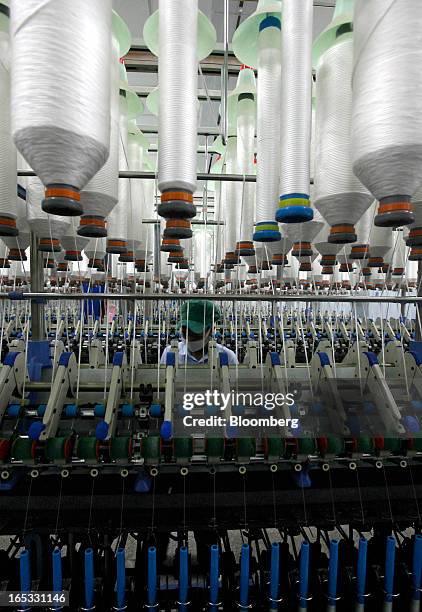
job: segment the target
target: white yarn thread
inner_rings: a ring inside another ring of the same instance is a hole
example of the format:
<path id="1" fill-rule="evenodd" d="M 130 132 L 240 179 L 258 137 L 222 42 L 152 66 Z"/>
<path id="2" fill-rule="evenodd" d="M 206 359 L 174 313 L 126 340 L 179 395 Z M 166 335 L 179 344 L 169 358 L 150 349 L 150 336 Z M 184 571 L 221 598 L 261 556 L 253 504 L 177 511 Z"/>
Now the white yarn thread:
<path id="1" fill-rule="evenodd" d="M 64 251 L 74 251 L 76 250 L 81 251 L 85 248 L 89 241 L 89 238 L 82 237 L 76 234 L 76 230 L 78 226 L 79 218 L 75 219 L 72 218 L 70 223 L 66 230 L 65 234 L 61 240 L 61 244 Z"/>
<path id="2" fill-rule="evenodd" d="M 41 207 L 41 203 L 44 197 L 44 187 L 40 180 L 36 177 L 30 177 L 27 186 L 27 215 L 28 223 L 32 231 L 34 231 L 39 238 L 51 238 L 60 240 L 65 233 L 70 223 L 70 217 L 66 217 L 55 215 L 51 215 L 43 211 Z"/>
<path id="3" fill-rule="evenodd" d="M 324 226 L 324 222 L 318 211 L 314 211 L 314 219 L 305 223 L 282 224 L 282 235 L 285 235 L 294 242 L 308 242 L 312 243 Z"/>
<path id="4" fill-rule="evenodd" d="M 106 162 L 87 184 L 81 194 L 81 202 L 85 215 L 99 216 L 105 218 L 112 211 L 118 200 L 119 145 L 119 120 L 120 112 L 119 79 L 119 46 L 116 37 L 112 35 L 110 90 L 110 136 L 109 155 Z M 123 97 L 122 105 L 127 106 Z M 125 107 L 122 112 L 128 112 Z"/>
<path id="5" fill-rule="evenodd" d="M 81 189 L 106 161 L 109 151 L 110 113 L 108 96 L 103 96 L 110 88 L 110 69 L 111 0 L 28 0 L 11 0 L 12 70 L 12 131 L 15 144 L 45 185 L 56 183 L 66 184 Z"/>
<path id="6" fill-rule="evenodd" d="M 296 193 L 309 195 L 310 175 L 311 106 L 312 86 L 312 73 L 311 56 L 313 21 L 313 0 L 283 0 L 283 20 L 281 32 L 281 55 L 283 59 L 281 67 L 281 95 L 280 102 L 281 124 L 281 157 L 280 190 L 281 195 Z"/>
<path id="7" fill-rule="evenodd" d="M 127 240 L 127 217 L 129 209 L 129 179 L 118 178 L 118 202 L 109 215 L 107 223 L 107 232 L 109 240 Z M 119 153 L 118 157 L 119 169 L 124 171 L 128 169 L 128 132 L 127 103 L 124 97 L 120 95 L 120 110 L 119 133 Z"/>
<path id="8" fill-rule="evenodd" d="M 237 118 L 237 147 L 238 169 L 240 174 L 247 175 L 254 174 L 255 170 L 253 161 L 254 157 L 255 126 L 256 122 L 255 113 L 255 104 L 253 100 L 249 98 L 245 98 L 238 101 Z M 240 240 L 252 241 L 253 227 L 255 216 L 255 198 L 256 188 L 255 183 L 246 182 L 242 186 L 243 198 L 241 217 Z"/>
<path id="9" fill-rule="evenodd" d="M 145 180 L 140 181 L 142 185 L 142 191 L 141 220 L 157 218 L 157 214 L 155 210 L 155 184 L 153 180 L 143 179 Z M 154 236 L 154 225 L 149 223 L 141 223 L 140 234 L 141 248 L 139 252 L 136 252 L 136 258 L 149 261 L 153 254 Z"/>
<path id="10" fill-rule="evenodd" d="M 104 259 L 106 252 L 106 238 L 91 238 L 88 243 L 84 250 L 84 253 L 88 259 Z"/>
<path id="11" fill-rule="evenodd" d="M 351 79 L 353 64 L 353 39 L 351 34 L 344 36 L 323 54 L 317 68 L 316 93 L 316 124 L 315 195 L 315 206 L 331 226 L 342 223 L 355 224 L 373 201 L 373 197 L 352 172 L 351 131 L 352 101 Z"/>
<path id="12" fill-rule="evenodd" d="M 211 268 L 212 254 L 210 247 L 209 249 L 211 236 L 209 230 L 201 229 L 194 232 L 193 248 L 194 272 L 199 274 L 199 278 L 206 278 Z"/>
<path id="13" fill-rule="evenodd" d="M 235 181 L 224 181 L 221 187 L 222 191 L 222 218 L 225 223 L 225 252 L 231 252 L 235 251 L 236 245 L 240 238 L 240 223 L 242 199 L 242 184 Z M 225 168 L 225 174 L 238 174 L 237 148 L 237 138 L 234 136 L 230 136 L 227 141 Z"/>
<path id="14" fill-rule="evenodd" d="M 369 240 L 373 226 L 374 212 L 374 207 L 376 206 L 376 202 L 374 202 L 361 217 L 356 226 L 356 231 L 357 239 L 356 244 L 369 244 Z"/>
<path id="15" fill-rule="evenodd" d="M 193 193 L 196 189 L 197 139 L 197 74 L 198 70 L 197 53 L 197 34 L 198 0 L 159 0 L 159 61 L 158 72 L 160 92 L 158 174 L 158 186 L 161 192 L 170 189 L 182 189 Z"/>
<path id="16" fill-rule="evenodd" d="M 8 33 L 0 31 L 0 138 L 0 216 L 5 215 L 12 218 L 17 218 L 17 213 L 15 205 L 16 201 L 16 173 L 17 169 L 16 150 L 13 143 L 11 131 L 10 94 L 10 42 Z"/>
<path id="17" fill-rule="evenodd" d="M 419 109 L 422 96 L 422 73 L 420 69 L 422 62 L 422 3 L 405 0 L 356 0 L 354 18 L 354 58 L 352 134 L 353 168 L 356 175 L 378 200 L 388 196 L 401 195 L 411 196 L 422 182 L 422 114 Z"/>
<path id="18" fill-rule="evenodd" d="M 257 169 L 256 192 L 256 222 L 274 221 L 279 195 L 280 152 L 280 118 L 279 105 L 281 89 L 281 44 L 279 28 L 267 27 L 259 33 L 258 49 L 257 112 Z"/>
<path id="19" fill-rule="evenodd" d="M 137 251 L 141 246 L 141 233 L 143 188 L 141 181 L 131 179 L 129 182 L 129 208 L 127 216 L 127 226 L 128 246 L 129 250 Z M 128 169 L 132 171 L 142 171 L 143 165 L 143 156 L 144 150 L 139 141 L 139 137 L 135 134 L 128 134 Z"/>

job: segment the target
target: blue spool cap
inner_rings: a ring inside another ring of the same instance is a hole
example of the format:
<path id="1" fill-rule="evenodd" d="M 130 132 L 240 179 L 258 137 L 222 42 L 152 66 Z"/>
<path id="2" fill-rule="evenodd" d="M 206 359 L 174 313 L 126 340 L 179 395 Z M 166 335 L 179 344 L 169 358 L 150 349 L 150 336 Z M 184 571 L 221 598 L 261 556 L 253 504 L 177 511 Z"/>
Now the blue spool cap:
<path id="1" fill-rule="evenodd" d="M 275 27 L 281 30 L 281 22 L 279 18 L 275 16 L 271 15 L 267 15 L 261 22 L 259 25 L 259 32 L 269 27 Z"/>
<path id="2" fill-rule="evenodd" d="M 12 418 L 16 418 L 19 416 L 21 409 L 21 408 L 20 404 L 10 404 L 7 408 L 7 412 L 8 416 Z"/>
<path id="3" fill-rule="evenodd" d="M 93 549 L 89 548 L 85 550 L 84 559 L 84 581 L 85 601 L 85 605 L 86 609 L 91 609 L 94 605 L 94 566 Z"/>
<path id="4" fill-rule="evenodd" d="M 276 242 L 281 240 L 281 233 L 277 230 L 261 230 L 257 229 L 253 234 L 252 241 L 259 242 Z"/>
<path id="5" fill-rule="evenodd" d="M 41 419 L 44 415 L 46 410 L 47 405 L 45 404 L 39 404 L 37 408 L 37 414 Z"/>
<path id="6" fill-rule="evenodd" d="M 232 408 L 232 414 L 235 416 L 240 416 L 244 414 L 245 410 L 245 406 L 243 405 L 233 405 Z"/>
<path id="7" fill-rule="evenodd" d="M 165 440 L 170 440 L 172 436 L 172 422 L 167 420 L 165 420 L 162 424 L 160 429 L 160 433 L 161 437 Z"/>
<path id="8" fill-rule="evenodd" d="M 278 606 L 276 602 L 279 597 L 279 561 L 280 551 L 278 543 L 272 543 L 271 550 L 270 578 L 270 595 L 271 601 L 270 606 L 270 610 L 278 610 Z"/>
<path id="9" fill-rule="evenodd" d="M 290 223 L 288 224 L 297 223 L 304 223 L 312 220 L 314 216 L 313 210 L 310 206 L 292 205 L 294 206 L 289 206 L 278 208 L 275 217 L 277 222 Z"/>
<path id="10" fill-rule="evenodd" d="M 147 580 L 148 588 L 147 594 L 149 606 L 155 606 L 156 602 L 157 575 L 156 558 L 156 547 L 152 546 L 148 548 L 148 576 Z"/>
<path id="11" fill-rule="evenodd" d="M 210 552 L 210 604 L 218 604 L 219 580 L 219 549 L 218 545 L 213 544 L 215 545 L 211 545 Z"/>
<path id="12" fill-rule="evenodd" d="M 240 593 L 239 600 L 240 606 L 245 608 L 248 606 L 249 596 L 249 574 L 250 552 L 248 544 L 242 544 L 241 552 L 240 567 Z"/>
<path id="13" fill-rule="evenodd" d="M 132 417 L 134 414 L 134 406 L 131 404 L 123 404 L 121 408 L 121 410 L 122 416 L 128 418 L 128 417 Z"/>
<path id="14" fill-rule="evenodd" d="M 19 562 L 20 568 L 20 589 L 22 593 L 30 592 L 32 583 L 31 577 L 30 554 L 28 550 L 24 549 L 21 553 Z"/>
<path id="15" fill-rule="evenodd" d="M 65 406 L 65 416 L 69 418 L 73 418 L 77 417 L 78 411 L 78 406 L 75 404 L 69 404 Z"/>
<path id="16" fill-rule="evenodd" d="M 109 424 L 105 421 L 103 420 L 98 423 L 95 430 L 95 435 L 97 440 L 105 440 L 107 437 L 109 429 Z"/>
<path id="17" fill-rule="evenodd" d="M 338 550 L 339 542 L 336 538 L 330 541 L 330 553 L 328 573 L 328 598 L 331 603 L 335 605 L 337 594 L 337 586 L 338 564 Z"/>
<path id="18" fill-rule="evenodd" d="M 52 553 L 53 582 L 53 591 L 58 592 L 62 591 L 62 560 L 60 548 L 56 547 Z"/>
<path id="19" fill-rule="evenodd" d="M 416 433 L 420 431 L 420 426 L 417 418 L 413 416 L 407 415 L 402 418 L 402 423 L 407 432 L 412 433 Z"/>
<path id="20" fill-rule="evenodd" d="M 149 410 L 149 416 L 152 418 L 160 418 L 162 413 L 162 409 L 160 404 L 151 404 Z"/>
<path id="21" fill-rule="evenodd" d="M 36 421 L 31 424 L 28 430 L 28 436 L 33 440 L 38 440 L 43 430 L 45 429 L 45 425 L 40 421 Z"/>
<path id="22" fill-rule="evenodd" d="M 309 574 L 309 561 L 310 547 L 309 542 L 305 541 L 302 544 L 300 554 L 300 560 L 299 583 L 299 604 L 301 608 L 307 609 L 308 588 Z"/>
<path id="23" fill-rule="evenodd" d="M 94 416 L 96 417 L 103 418 L 105 415 L 105 405 L 103 404 L 96 404 L 94 407 Z"/>
<path id="24" fill-rule="evenodd" d="M 219 407 L 215 405 L 206 405 L 204 409 L 204 413 L 206 417 L 213 416 L 217 416 L 219 412 Z"/>
<path id="25" fill-rule="evenodd" d="M 117 609 L 120 610 L 125 607 L 125 593 L 126 585 L 125 562 L 125 548 L 118 547 L 116 554 L 116 599 Z"/>

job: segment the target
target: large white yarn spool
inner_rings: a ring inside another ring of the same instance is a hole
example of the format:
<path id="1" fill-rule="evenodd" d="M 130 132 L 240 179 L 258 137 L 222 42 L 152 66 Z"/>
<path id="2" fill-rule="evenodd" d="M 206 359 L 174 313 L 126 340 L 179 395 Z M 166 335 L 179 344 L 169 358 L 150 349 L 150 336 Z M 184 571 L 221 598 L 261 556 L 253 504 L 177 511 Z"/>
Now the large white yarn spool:
<path id="1" fill-rule="evenodd" d="M 326 263 L 322 263 L 322 265 L 335 265 L 335 263 L 329 264 L 328 261 L 331 258 L 336 263 L 336 257 L 343 245 L 339 244 L 333 244 L 329 242 L 330 228 L 327 223 L 324 226 L 316 237 L 314 243 L 316 249 L 327 261 Z"/>
<path id="2" fill-rule="evenodd" d="M 369 267 L 382 267 L 385 257 L 393 247 L 393 237 L 391 229 L 389 228 L 373 226 L 370 237 L 369 252 Z"/>
<path id="3" fill-rule="evenodd" d="M 41 206 L 41 202 L 44 196 L 44 189 L 43 185 L 39 179 L 35 177 L 31 177 L 27 184 L 27 218 L 29 226 L 39 239 L 39 243 L 38 250 L 49 252 L 60 252 L 61 248 L 60 240 L 65 233 L 70 223 L 70 218 L 56 215 L 50 215 L 42 210 Z"/>
<path id="4" fill-rule="evenodd" d="M 129 181 L 129 209 L 127 213 L 127 229 L 128 253 L 132 254 L 131 261 L 133 260 L 134 254 L 141 249 L 142 225 L 142 214 L 143 188 L 142 181 L 133 179 Z M 143 163 L 144 151 L 147 145 L 147 141 L 137 128 L 133 127 L 129 129 L 128 138 L 128 169 L 132 171 L 142 171 L 143 167 Z"/>
<path id="5" fill-rule="evenodd" d="M 236 263 L 237 258 L 234 254 L 236 250 L 236 246 L 240 239 L 240 227 L 242 194 L 242 184 L 235 181 L 226 181 L 221 185 L 222 193 L 222 218 L 225 223 L 225 244 L 226 260 L 228 253 L 231 253 L 232 263 Z M 237 146 L 237 139 L 236 135 L 229 135 L 227 142 L 225 169 L 225 174 L 238 174 Z"/>
<path id="6" fill-rule="evenodd" d="M 351 79 L 353 64 L 353 38 L 350 32 L 339 37 L 338 41 L 323 54 L 317 66 L 316 97 L 316 118 L 315 205 L 329 225 L 333 228 L 328 238 L 330 242 L 343 244 L 356 241 L 355 225 L 373 201 L 372 196 L 352 172 L 351 131 L 352 99 Z"/>
<path id="7" fill-rule="evenodd" d="M 254 154 L 256 121 L 256 90 L 254 73 L 252 69 L 244 67 L 239 71 L 238 84 L 235 91 L 238 90 L 237 105 L 237 148 L 238 172 L 244 175 L 250 175 L 255 174 Z M 238 251 L 240 255 L 245 255 L 252 254 L 253 250 L 253 245 L 252 238 L 255 215 L 255 199 L 256 187 L 255 183 L 245 182 L 242 187 L 242 205 L 240 235 L 240 241 L 248 244 L 239 244 Z M 250 88 L 242 87 L 242 81 L 250 81 Z"/>
<path id="8" fill-rule="evenodd" d="M 81 194 L 81 201 L 84 213 L 81 219 L 81 224 L 78 230 L 79 235 L 91 237 L 99 237 L 108 235 L 105 223 L 105 219 L 113 209 L 118 200 L 119 145 L 119 119 L 120 115 L 119 88 L 119 63 L 120 49 L 116 37 L 112 35 L 111 60 L 110 93 L 110 136 L 109 155 L 107 161 L 86 185 Z"/>
<path id="9" fill-rule="evenodd" d="M 310 182 L 311 101 L 312 97 L 312 67 L 311 56 L 313 21 L 313 0 L 283 0 L 283 23 L 281 31 L 281 55 L 283 59 L 281 67 L 281 94 L 280 103 L 281 127 L 280 207 L 276 215 L 277 221 L 294 223 L 312 220 L 312 209 L 309 202 Z"/>
<path id="10" fill-rule="evenodd" d="M 212 252 L 210 248 L 211 238 L 210 230 L 200 229 L 195 231 L 194 230 L 193 243 L 193 250 L 194 268 L 195 272 L 199 274 L 199 278 L 204 279 L 207 277 L 211 268 L 212 256 Z"/>
<path id="11" fill-rule="evenodd" d="M 141 207 L 140 218 L 142 221 L 147 220 L 151 220 L 157 218 L 157 214 L 155 208 L 155 181 L 146 179 L 140 181 L 141 189 Z M 140 228 L 139 239 L 141 244 L 139 249 L 135 251 L 136 260 L 139 260 L 149 262 L 152 256 L 154 245 L 154 225 L 151 223 L 140 223 Z M 146 169 L 145 164 L 145 155 L 144 158 L 144 170 Z"/>
<path id="12" fill-rule="evenodd" d="M 111 254 L 124 254 L 127 250 L 127 216 L 129 208 L 129 200 L 130 194 L 129 183 L 129 179 L 118 178 L 118 201 L 116 205 L 108 216 L 107 229 L 108 238 L 107 243 L 107 252 Z M 122 91 L 120 98 L 119 140 L 119 153 L 118 157 L 120 170 L 128 170 L 128 127 L 127 104 L 126 98 Z"/>
<path id="13" fill-rule="evenodd" d="M 280 159 L 280 119 L 279 104 L 281 92 L 281 50 L 280 27 L 273 25 L 281 22 L 275 17 L 269 17 L 263 20 L 261 27 L 269 25 L 260 31 L 258 41 L 258 71 L 257 94 L 257 169 L 256 192 L 256 224 L 253 240 L 267 242 L 280 240 L 280 235 L 277 223 L 273 220 L 279 195 Z"/>
<path id="14" fill-rule="evenodd" d="M 10 45 L 9 32 L 0 28 L 0 148 L 0 236 L 15 236 L 19 233 L 16 224 L 16 219 L 17 215 L 16 206 L 16 175 L 17 165 L 16 150 L 12 139 L 11 124 L 10 73 Z M 6 29 L 8 20 L 1 20 Z"/>
<path id="15" fill-rule="evenodd" d="M 79 192 L 108 159 L 110 138 L 110 109 L 108 97 L 103 94 L 110 89 L 111 0 L 53 0 L 11 0 L 11 30 L 13 55 L 12 68 L 12 130 L 15 144 L 47 188 L 44 207 L 54 214 L 79 215 L 82 211 Z"/>
<path id="16" fill-rule="evenodd" d="M 419 109 L 422 96 L 422 72 L 420 68 L 422 61 L 422 3 L 405 0 L 356 0 L 354 16 L 354 56 L 352 137 L 353 159 L 353 170 L 362 182 L 381 203 L 375 222 L 377 225 L 396 226 L 412 223 L 410 199 L 422 182 L 422 114 Z"/>
<path id="17" fill-rule="evenodd" d="M 12 261 L 17 261 L 26 260 L 26 256 L 25 252 L 30 243 L 30 229 L 26 217 L 26 203 L 18 197 L 17 200 L 17 208 L 19 216 L 16 220 L 16 226 L 19 232 L 17 236 L 5 236 L 2 238 L 4 243 L 8 246 L 9 250 L 8 258 Z"/>

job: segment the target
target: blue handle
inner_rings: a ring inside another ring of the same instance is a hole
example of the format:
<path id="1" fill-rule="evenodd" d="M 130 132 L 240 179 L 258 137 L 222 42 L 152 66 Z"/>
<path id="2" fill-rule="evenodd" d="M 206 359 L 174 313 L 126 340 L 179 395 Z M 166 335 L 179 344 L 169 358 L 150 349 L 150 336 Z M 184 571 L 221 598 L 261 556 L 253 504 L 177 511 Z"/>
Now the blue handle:
<path id="1" fill-rule="evenodd" d="M 336 538 L 330 541 L 330 553 L 328 573 L 328 596 L 330 605 L 335 605 L 337 594 L 337 586 L 338 564 L 338 550 L 339 542 Z"/>
<path id="2" fill-rule="evenodd" d="M 309 567 L 309 561 L 310 547 L 309 542 L 303 541 L 301 548 L 300 555 L 300 563 L 299 586 L 299 603 L 300 607 L 306 609 L 307 607 L 308 589 Z"/>
<path id="3" fill-rule="evenodd" d="M 53 575 L 53 591 L 58 592 L 62 591 L 62 561 L 60 548 L 56 547 L 52 553 Z"/>
<path id="4" fill-rule="evenodd" d="M 248 544 L 243 544 L 241 549 L 240 572 L 240 596 L 239 601 L 241 607 L 247 607 L 249 599 L 249 572 L 250 550 Z"/>
<path id="5" fill-rule="evenodd" d="M 118 547 L 116 554 L 116 571 L 117 575 L 116 586 L 116 597 L 117 609 L 123 609 L 125 605 L 125 588 L 126 584 L 125 565 L 125 548 Z"/>
<path id="6" fill-rule="evenodd" d="M 274 602 L 278 599 L 279 583 L 279 555 L 280 551 L 278 543 L 272 543 L 271 552 L 270 580 L 270 596 L 271 600 L 273 600 L 270 604 L 270 610 L 278 610 L 278 605 Z"/>
<path id="7" fill-rule="evenodd" d="M 357 572 L 357 600 L 359 604 L 363 604 L 365 602 L 366 578 L 367 556 L 367 548 L 368 542 L 365 537 L 361 537 L 359 541 L 358 557 Z"/>
<path id="8" fill-rule="evenodd" d="M 148 548 L 148 605 L 153 607 L 156 603 L 156 594 L 157 578 L 156 555 L 156 547 L 152 546 Z"/>
<path id="9" fill-rule="evenodd" d="M 218 545 L 211 545 L 210 554 L 210 604 L 218 604 L 219 580 L 219 549 Z"/>
<path id="10" fill-rule="evenodd" d="M 31 578 L 30 555 L 28 550 L 24 549 L 21 553 L 20 558 L 20 588 L 21 592 L 25 593 L 31 591 L 31 585 L 32 583 Z"/>
<path id="11" fill-rule="evenodd" d="M 385 594 L 385 602 L 393 602 L 394 577 L 396 544 L 393 536 L 388 536 L 387 540 L 386 549 L 385 572 L 385 580 L 384 584 Z"/>
<path id="12" fill-rule="evenodd" d="M 187 603 L 188 593 L 188 550 L 187 546 L 181 546 L 179 550 L 179 594 L 180 610 L 184 610 L 186 608 L 185 604 Z"/>
<path id="13" fill-rule="evenodd" d="M 93 549 L 88 547 L 85 551 L 84 559 L 85 557 L 85 607 L 88 609 L 92 608 L 94 604 L 94 566 Z"/>
<path id="14" fill-rule="evenodd" d="M 414 590 L 412 597 L 414 601 L 420 601 L 420 588 L 421 584 L 422 562 L 422 535 L 415 535 L 414 542 L 413 554 L 412 573 L 412 579 Z"/>

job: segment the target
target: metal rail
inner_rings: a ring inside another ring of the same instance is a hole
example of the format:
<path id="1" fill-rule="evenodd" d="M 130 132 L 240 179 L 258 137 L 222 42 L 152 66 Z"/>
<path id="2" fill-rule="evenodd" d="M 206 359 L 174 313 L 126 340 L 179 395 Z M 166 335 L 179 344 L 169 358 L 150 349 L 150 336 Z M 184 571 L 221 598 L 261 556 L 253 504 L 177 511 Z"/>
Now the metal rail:
<path id="1" fill-rule="evenodd" d="M 228 302 L 242 301 L 287 302 L 313 302 L 354 303 L 405 303 L 422 304 L 422 297 L 412 296 L 365 296 L 319 295 L 309 294 L 295 295 L 273 294 L 269 295 L 263 294 L 182 294 L 154 293 L 145 294 L 141 293 L 73 293 L 29 292 L 11 292 L 9 293 L 0 293 L 0 300 L 56 300 L 117 300 L 138 301 L 165 300 L 182 301 L 203 299 Z"/>

